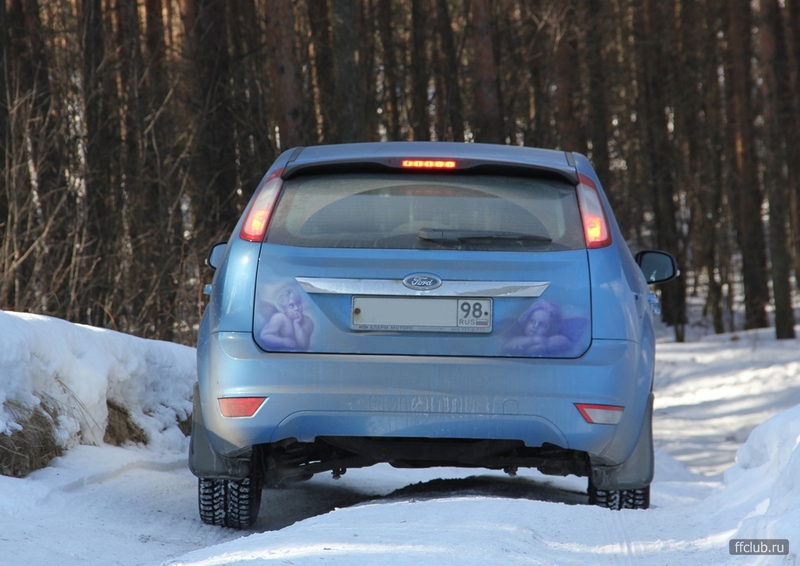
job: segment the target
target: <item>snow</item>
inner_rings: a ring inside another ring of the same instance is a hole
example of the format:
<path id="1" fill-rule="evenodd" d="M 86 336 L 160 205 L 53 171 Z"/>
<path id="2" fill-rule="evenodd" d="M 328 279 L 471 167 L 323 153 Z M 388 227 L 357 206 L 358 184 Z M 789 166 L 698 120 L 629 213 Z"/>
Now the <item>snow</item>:
<path id="1" fill-rule="evenodd" d="M 499 472 L 460 469 L 400 470 L 384 465 L 348 471 L 339 481 L 326 474 L 288 488 L 265 491 L 260 517 L 253 528 L 244 532 L 202 525 L 196 510 L 196 480 L 186 468 L 187 442 L 175 423 L 189 415 L 195 364 L 194 349 L 68 323 L 47 317 L 0 311 L 0 400 L 27 407 L 43 403 L 59 408 L 58 433 L 66 452 L 47 467 L 21 479 L 0 477 L 0 566 L 58 565 L 159 565 L 184 566 L 293 564 L 360 565 L 389 564 L 445 565 L 500 564 L 796 564 L 800 538 L 800 340 L 776 341 L 770 329 L 704 337 L 681 345 L 662 339 L 658 344 L 654 430 L 657 462 L 650 510 L 614 512 L 586 505 L 586 478 L 557 478 L 522 469 L 514 479 Z M 148 444 L 116 447 L 103 444 L 107 398 L 126 406 L 148 437 Z M 730 539 L 788 539 L 789 556 L 730 556 Z M 0 407 L 0 435 L 19 429 L 14 412 Z"/>
<path id="2" fill-rule="evenodd" d="M 78 443 L 98 445 L 102 443 L 107 421 L 107 400 L 117 401 L 132 411 L 133 421 L 143 429 L 152 443 L 161 448 L 178 448 L 175 424 L 177 419 L 186 419 L 192 412 L 190 398 L 196 370 L 194 349 L 183 346 L 150 341 L 88 326 L 70 324 L 66 321 L 44 316 L 0 311 L 0 329 L 4 344 L 0 350 L 0 365 L 3 369 L 3 380 L 0 384 L 0 402 L 13 401 L 31 409 L 43 402 L 59 411 L 58 434 L 64 448 Z M 9 434 L 20 427 L 7 407 L 0 405 L 0 434 Z"/>

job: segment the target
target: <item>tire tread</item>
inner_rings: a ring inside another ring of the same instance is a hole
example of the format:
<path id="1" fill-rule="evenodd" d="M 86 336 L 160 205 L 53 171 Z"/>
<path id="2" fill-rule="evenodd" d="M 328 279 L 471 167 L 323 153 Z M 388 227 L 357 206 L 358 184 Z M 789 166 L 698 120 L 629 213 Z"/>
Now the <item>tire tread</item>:
<path id="1" fill-rule="evenodd" d="M 198 503 L 200 518 L 204 523 L 215 526 L 222 526 L 238 529 L 244 529 L 253 525 L 258 517 L 261 501 L 261 489 L 251 475 L 241 480 L 235 480 L 204 478 L 198 478 Z"/>
<path id="2" fill-rule="evenodd" d="M 589 504 L 613 510 L 630 509 L 648 509 L 650 504 L 650 486 L 638 489 L 620 490 L 597 490 L 591 481 L 589 483 Z"/>

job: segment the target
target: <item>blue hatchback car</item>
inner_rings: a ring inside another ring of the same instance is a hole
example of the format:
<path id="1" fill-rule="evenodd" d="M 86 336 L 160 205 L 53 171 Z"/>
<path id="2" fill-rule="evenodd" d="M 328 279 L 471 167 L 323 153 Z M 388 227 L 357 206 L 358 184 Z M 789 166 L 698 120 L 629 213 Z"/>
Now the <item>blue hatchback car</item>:
<path id="1" fill-rule="evenodd" d="M 652 317 L 658 302 L 647 286 L 678 275 L 674 257 L 652 249 L 633 256 L 625 243 L 592 166 L 584 155 L 560 151 L 495 145 L 430 142 L 401 142 L 334 145 L 292 149 L 282 154 L 267 172 L 229 240 L 212 248 L 207 263 L 216 270 L 200 331 L 189 468 L 199 479 L 199 511 L 204 523 L 240 528 L 252 525 L 258 514 L 263 488 L 385 462 L 397 467 L 463 466 L 507 470 L 530 466 L 546 474 L 588 476 L 589 502 L 611 508 L 647 508 L 653 471 L 652 412 L 655 337 Z"/>

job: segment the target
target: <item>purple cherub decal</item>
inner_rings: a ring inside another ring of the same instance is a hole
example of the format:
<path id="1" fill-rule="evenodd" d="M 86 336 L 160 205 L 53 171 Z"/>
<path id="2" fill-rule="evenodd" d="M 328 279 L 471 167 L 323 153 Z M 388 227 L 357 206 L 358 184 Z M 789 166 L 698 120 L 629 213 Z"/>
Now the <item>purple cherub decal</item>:
<path id="1" fill-rule="evenodd" d="M 510 335 L 503 347 L 503 351 L 508 354 L 523 356 L 551 356 L 566 353 L 573 345 L 571 340 L 560 332 L 561 314 L 560 309 L 551 303 L 541 300 L 536 302 L 522 314 L 510 330 Z"/>
<path id="2" fill-rule="evenodd" d="M 298 291 L 290 287 L 285 287 L 278 292 L 275 298 L 275 303 L 267 303 L 266 322 L 259 334 L 260 342 L 266 349 L 279 350 L 308 350 L 310 346 L 310 341 L 314 328 L 314 324 L 310 317 L 304 314 L 304 308 L 302 299 Z"/>

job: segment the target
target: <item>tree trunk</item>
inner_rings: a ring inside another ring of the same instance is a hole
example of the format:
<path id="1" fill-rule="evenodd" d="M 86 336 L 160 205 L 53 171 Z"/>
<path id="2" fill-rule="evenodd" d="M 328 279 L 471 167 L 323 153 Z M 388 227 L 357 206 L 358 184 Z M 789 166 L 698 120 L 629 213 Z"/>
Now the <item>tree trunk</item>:
<path id="1" fill-rule="evenodd" d="M 670 75 L 667 60 L 668 54 L 661 49 L 662 45 L 651 40 L 656 36 L 656 27 L 664 21 L 669 21 L 669 8 L 665 9 L 659 0 L 644 0 L 640 14 L 641 20 L 637 35 L 642 88 L 641 92 L 644 141 L 647 150 L 649 179 L 652 189 L 652 203 L 656 236 L 656 246 L 677 256 L 679 270 L 685 273 L 685 244 L 677 226 L 677 211 L 674 197 L 675 193 L 674 174 L 676 163 L 675 154 L 671 144 L 666 112 L 670 87 Z M 662 320 L 667 324 L 674 327 L 676 341 L 681 342 L 685 340 L 686 310 L 686 285 L 684 277 L 662 287 Z"/>
<path id="2" fill-rule="evenodd" d="M 586 152 L 586 143 L 583 133 L 585 129 L 582 125 L 579 118 L 579 104 L 575 99 L 575 94 L 580 92 L 580 63 L 578 55 L 578 48 L 575 30 L 576 26 L 575 7 L 571 2 L 567 2 L 563 21 L 555 33 L 555 79 L 557 87 L 557 125 L 559 132 L 559 147 L 565 151 Z"/>
<path id="3" fill-rule="evenodd" d="M 60 289 L 49 289 L 49 271 L 58 266 L 60 252 L 53 245 L 49 249 L 40 239 L 53 223 L 52 216 L 65 195 L 63 133 L 60 129 L 60 101 L 52 75 L 53 57 L 46 44 L 47 31 L 43 29 L 38 0 L 13 0 L 2 12 L 3 63 L 0 71 L 3 75 L 0 108 L 0 121 L 3 151 L 2 180 L 9 194 L 2 196 L 0 223 L 9 227 L 16 258 L 9 272 L 4 269 L 2 276 L 5 289 L 14 288 L 14 304 L 34 303 L 47 311 L 49 304 L 57 305 L 64 297 Z M 15 285 L 7 286 L 13 280 Z"/>
<path id="4" fill-rule="evenodd" d="M 732 189 L 734 216 L 737 233 L 737 240 L 742 256 L 742 272 L 745 295 L 745 329 L 769 327 L 766 310 L 769 299 L 766 275 L 767 271 L 764 234 L 761 217 L 762 198 L 758 184 L 751 97 L 752 81 L 749 71 L 749 63 L 751 59 L 751 17 L 749 0 L 731 0 L 728 4 L 729 27 L 728 32 L 728 65 L 729 69 L 731 117 L 734 124 L 734 148 L 735 170 Z"/>
<path id="5" fill-rule="evenodd" d="M 8 102 L 11 98 L 7 83 L 5 70 L 9 68 L 10 59 L 7 12 L 6 7 L 6 1 L 1 1 L 0 6 L 0 72 L 0 110 L 0 153 L 4 156 L 0 163 L 0 177 L 5 183 L 7 179 L 7 171 L 8 139 L 9 115 Z M 0 304 L 4 304 L 6 300 L 6 285 L 7 277 L 5 261 L 7 255 L 3 252 L 0 256 L 0 269 L 3 274 L 0 278 Z M 3 190 L 0 194 L 0 224 L 5 222 L 7 231 L 9 206 L 7 191 Z M 0 253 L 5 251 L 4 245 L 0 245 Z"/>
<path id="6" fill-rule="evenodd" d="M 787 0 L 785 14 L 786 26 L 788 34 L 787 45 L 788 72 L 782 75 L 778 73 L 778 81 L 783 80 L 787 82 L 786 89 L 787 93 L 782 101 L 782 113 L 786 124 L 789 124 L 787 138 L 787 162 L 789 173 L 789 195 L 792 247 L 794 251 L 794 268 L 796 280 L 800 286 L 800 0 Z"/>
<path id="7" fill-rule="evenodd" d="M 120 148 L 121 188 L 121 214 L 117 290 L 118 299 L 113 310 L 118 328 L 129 333 L 138 333 L 140 323 L 146 327 L 148 319 L 153 320 L 155 313 L 149 311 L 147 297 L 154 280 L 155 265 L 141 260 L 156 243 L 148 241 L 148 218 L 143 215 L 139 200 L 142 192 L 144 157 L 140 149 L 144 129 L 143 98 L 138 91 L 143 70 L 140 36 L 139 16 L 135 0 L 116 0 L 116 49 L 119 54 L 117 63 L 119 91 L 119 103 L 122 109 L 121 126 L 122 139 Z M 134 240 L 141 242 L 143 246 L 132 246 Z"/>
<path id="8" fill-rule="evenodd" d="M 194 103 L 197 109 L 198 119 L 193 166 L 194 187 L 190 194 L 195 235 L 205 248 L 222 234 L 229 234 L 238 219 L 238 211 L 235 206 L 237 186 L 235 144 L 233 132 L 236 116 L 232 109 L 232 98 L 230 88 L 231 75 L 226 5 L 216 0 L 186 0 L 187 22 L 194 21 L 194 25 L 189 31 L 189 45 L 195 50 L 192 56 L 193 68 L 189 80 L 193 83 Z"/>
<path id="9" fill-rule="evenodd" d="M 531 0 L 528 9 L 523 12 L 521 24 L 523 37 L 522 64 L 528 71 L 529 75 L 526 86 L 527 94 L 527 125 L 524 137 L 524 145 L 536 147 L 550 147 L 548 130 L 550 115 L 546 74 L 542 69 L 547 65 L 543 62 L 546 58 L 540 46 L 544 42 L 538 39 L 546 24 L 540 16 L 542 0 Z"/>
<path id="10" fill-rule="evenodd" d="M 717 146 L 721 144 L 718 133 L 722 123 L 718 106 L 721 99 L 716 76 L 716 41 L 713 15 L 699 10 L 702 6 L 694 2 L 681 2 L 678 19 L 679 33 L 677 40 L 678 54 L 673 60 L 677 87 L 674 105 L 675 133 L 682 163 L 678 169 L 678 181 L 691 216 L 691 226 L 687 240 L 692 242 L 694 259 L 693 271 L 697 274 L 695 282 L 705 269 L 708 279 L 708 292 L 704 316 L 710 308 L 715 332 L 724 332 L 721 307 L 721 287 L 717 279 L 717 261 L 720 235 L 718 228 L 722 195 L 722 164 Z"/>
<path id="11" fill-rule="evenodd" d="M 337 121 L 337 110 L 334 103 L 335 83 L 335 74 L 331 33 L 331 21 L 328 0 L 308 0 L 306 4 L 308 8 L 309 20 L 311 31 L 311 46 L 313 50 L 313 60 L 316 85 L 319 95 L 319 113 L 322 126 L 322 143 L 332 143 L 336 139 L 335 129 Z"/>
<path id="12" fill-rule="evenodd" d="M 609 136 L 609 114 L 607 106 L 606 93 L 607 88 L 603 54 L 604 34 L 603 16 L 599 0 L 589 0 L 585 6 L 586 18 L 585 22 L 586 38 L 586 59 L 589 76 L 589 93 L 588 97 L 589 113 L 589 129 L 592 146 L 591 155 L 594 167 L 601 183 L 607 191 L 611 191 L 609 168 L 610 162 L 608 146 Z"/>
<path id="13" fill-rule="evenodd" d="M 504 142 L 502 134 L 502 118 L 500 112 L 497 71 L 491 29 L 490 6 L 490 0 L 472 0 L 473 63 L 476 92 L 473 129 L 475 141 L 500 144 Z"/>
<path id="14" fill-rule="evenodd" d="M 402 106 L 402 101 L 398 87 L 397 71 L 398 67 L 393 30 L 392 9 L 392 0 L 378 0 L 378 9 L 379 31 L 381 39 L 384 67 L 384 110 L 387 116 L 385 120 L 387 131 L 387 137 L 389 141 L 400 141 L 400 110 Z"/>
<path id="15" fill-rule="evenodd" d="M 6 6 L 6 1 L 0 2 L 0 68 L 4 71 L 0 73 L 0 132 L 4 132 L 0 139 L 0 148 L 5 156 L 6 142 L 6 136 L 8 121 L 8 95 L 5 70 L 9 68 L 10 59 L 9 46 L 9 25 Z M 5 160 L 0 163 L 0 178 L 4 178 Z M 0 207 L 0 218 L 4 218 L 3 209 Z"/>
<path id="16" fill-rule="evenodd" d="M 108 302 L 113 295 L 114 268 L 111 263 L 115 260 L 113 245 L 119 241 L 118 191 L 119 183 L 117 164 L 112 156 L 112 151 L 118 147 L 118 134 L 114 127 L 112 103 L 115 91 L 104 44 L 104 24 L 101 0 L 83 0 L 79 25 L 83 56 L 83 97 L 85 128 L 85 182 L 87 219 L 86 229 L 87 233 L 82 280 L 86 284 L 85 293 L 79 292 L 76 296 L 76 308 L 85 309 L 85 323 L 99 326 L 114 325 L 114 321 L 108 315 L 110 311 Z"/>
<path id="17" fill-rule="evenodd" d="M 359 14 L 356 0 L 330 0 L 336 75 L 335 104 L 338 110 L 338 141 L 342 143 L 363 142 L 367 138 L 365 128 L 363 111 L 365 98 L 362 90 L 360 60 L 360 44 L 358 35 L 359 23 Z"/>
<path id="18" fill-rule="evenodd" d="M 782 173 L 784 161 L 783 152 L 782 122 L 778 112 L 778 102 L 784 93 L 776 78 L 777 74 L 788 73 L 784 48 L 784 38 L 780 16 L 778 0 L 760 0 L 761 22 L 759 31 L 764 127 L 765 163 L 764 180 L 769 203 L 769 241 L 775 313 L 776 339 L 795 339 L 794 320 L 790 275 L 791 258 L 787 245 L 786 220 L 786 205 L 787 199 L 786 180 Z"/>
<path id="19" fill-rule="evenodd" d="M 376 87 L 380 70 L 377 61 L 377 25 L 375 13 L 375 0 L 360 0 L 362 9 L 360 20 L 361 50 L 362 58 L 361 89 L 364 94 L 364 104 L 362 111 L 365 127 L 366 141 L 371 142 L 380 141 L 380 116 L 378 112 L 379 104 Z"/>
<path id="20" fill-rule="evenodd" d="M 412 84 L 410 118 L 411 126 L 415 140 L 430 140 L 430 121 L 428 109 L 428 78 L 426 50 L 426 34 L 425 15 L 423 11 L 423 0 L 411 0 L 411 74 Z"/>
<path id="21" fill-rule="evenodd" d="M 719 103 L 723 99 L 718 78 L 719 51 L 714 13 L 709 5 L 705 14 L 705 26 L 702 25 L 694 32 L 703 36 L 703 41 L 697 43 L 697 48 L 704 51 L 702 83 L 709 86 L 704 89 L 703 108 L 706 125 L 705 130 L 704 157 L 699 157 L 695 166 L 701 170 L 709 169 L 710 174 L 700 189 L 700 198 L 703 203 L 701 211 L 701 220 L 703 224 L 700 233 L 704 244 L 705 256 L 705 266 L 709 281 L 707 304 L 711 310 L 713 326 L 716 334 L 725 333 L 722 299 L 722 287 L 727 282 L 724 275 L 727 271 L 724 267 L 724 258 L 728 256 L 726 252 L 727 230 L 723 229 L 725 216 L 722 209 L 725 180 L 724 175 L 723 143 L 722 138 L 723 129 L 722 110 Z"/>
<path id="22" fill-rule="evenodd" d="M 266 34 L 270 57 L 270 71 L 273 99 L 280 135 L 280 149 L 283 151 L 301 144 L 300 120 L 301 121 L 300 111 L 302 104 L 294 60 L 294 20 L 290 3 L 283 0 L 268 0 L 265 7 L 267 25 Z"/>
<path id="23" fill-rule="evenodd" d="M 459 63 L 447 0 L 435 0 L 436 17 L 435 22 L 441 48 L 441 55 L 444 67 L 443 71 L 444 89 L 443 97 L 444 101 L 444 127 L 440 133 L 442 141 L 464 141 L 464 127 L 462 103 L 458 80 Z"/>

